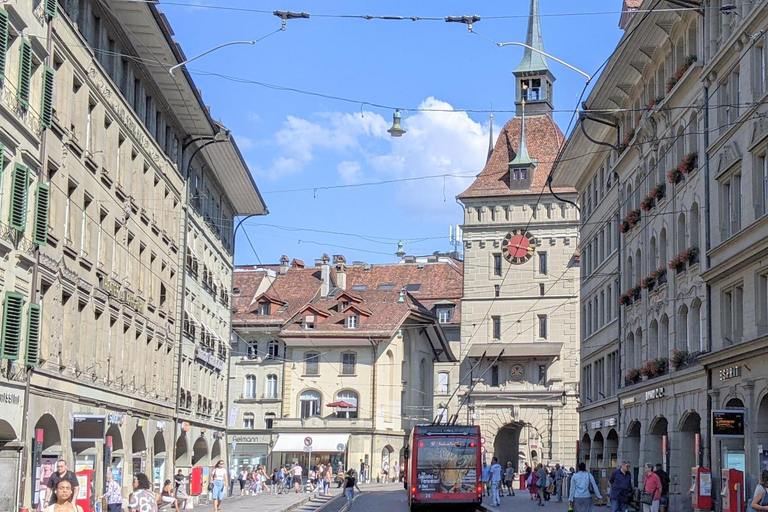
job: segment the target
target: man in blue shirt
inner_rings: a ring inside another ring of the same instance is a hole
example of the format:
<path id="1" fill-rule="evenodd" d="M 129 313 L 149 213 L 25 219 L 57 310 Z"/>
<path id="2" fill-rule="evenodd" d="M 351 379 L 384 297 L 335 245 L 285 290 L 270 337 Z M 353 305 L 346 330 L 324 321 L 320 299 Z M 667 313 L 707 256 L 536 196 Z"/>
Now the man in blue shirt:
<path id="1" fill-rule="evenodd" d="M 614 471 L 609 478 L 610 487 L 610 494 L 611 512 L 626 512 L 630 494 L 633 488 L 632 481 L 632 476 L 630 472 L 631 464 L 629 460 L 623 460 L 619 468 Z"/>
<path id="2" fill-rule="evenodd" d="M 481 473 L 481 480 L 485 495 L 488 496 L 490 495 L 489 487 L 490 473 L 490 468 L 485 461 L 483 465 Z"/>
<path id="3" fill-rule="evenodd" d="M 495 506 L 500 506 L 500 489 L 502 478 L 502 469 L 497 457 L 493 457 L 492 462 L 490 469 L 490 477 L 493 501 Z"/>

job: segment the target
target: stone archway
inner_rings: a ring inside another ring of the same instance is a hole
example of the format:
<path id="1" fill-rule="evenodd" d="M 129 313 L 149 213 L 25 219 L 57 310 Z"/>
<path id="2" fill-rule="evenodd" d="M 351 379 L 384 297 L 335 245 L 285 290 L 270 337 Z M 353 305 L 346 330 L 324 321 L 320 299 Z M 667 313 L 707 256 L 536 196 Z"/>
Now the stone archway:
<path id="1" fill-rule="evenodd" d="M 211 450 L 211 459 L 212 463 L 214 463 L 220 459 L 221 455 L 221 443 L 219 439 L 216 439 L 213 444 Z"/>
<path id="2" fill-rule="evenodd" d="M 208 444 L 206 438 L 202 436 L 195 441 L 193 446 L 192 461 L 192 466 L 205 466 L 210 465 L 208 448 Z"/>
<path id="3" fill-rule="evenodd" d="M 600 468 L 604 467 L 604 438 L 601 432 L 599 431 L 595 433 L 592 441 L 592 445 L 593 461 L 592 466 L 595 468 Z"/>
<path id="4" fill-rule="evenodd" d="M 147 450 L 147 445 L 146 438 L 143 431 L 142 427 L 137 427 L 134 431 L 132 438 L 132 450 L 131 450 L 134 455 L 138 455 Z"/>
<path id="5" fill-rule="evenodd" d="M 16 441 L 17 435 L 10 423 L 4 420 L 0 420 L 0 448 L 9 442 Z"/>
<path id="6" fill-rule="evenodd" d="M 176 466 L 187 467 L 191 466 L 191 462 L 189 450 L 189 445 L 187 437 L 185 433 L 183 433 L 177 438 L 175 451 L 176 457 L 175 462 Z"/>
<path id="7" fill-rule="evenodd" d="M 582 437 L 579 448 L 580 455 L 579 459 L 583 462 L 589 467 L 591 458 L 591 448 L 592 444 L 591 442 L 591 438 L 587 432 Z"/>
<path id="8" fill-rule="evenodd" d="M 157 431 L 153 439 L 153 479 L 155 486 L 161 489 L 165 477 L 166 469 L 166 461 L 167 457 L 166 452 L 166 445 L 163 431 Z"/>
<path id="9" fill-rule="evenodd" d="M 51 414 L 47 413 L 40 417 L 35 426 L 35 432 L 38 428 L 43 430 L 43 440 L 42 447 L 43 453 L 57 454 L 61 454 L 62 447 L 61 442 L 61 436 L 58 424 Z"/>
<path id="10" fill-rule="evenodd" d="M 618 465 L 618 451 L 619 439 L 617 431 L 615 429 L 611 429 L 608 433 L 605 443 L 605 453 L 609 456 L 605 464 L 612 468 L 616 468 Z"/>
<path id="11" fill-rule="evenodd" d="M 697 453 L 697 446 L 696 437 L 700 435 L 701 425 L 701 416 L 695 411 L 691 410 L 686 412 L 680 420 L 679 427 L 680 434 L 679 439 L 680 446 L 677 452 L 679 459 L 679 480 L 684 481 L 685 476 L 690 473 L 690 468 L 696 466 L 697 456 L 701 456 L 701 442 L 698 443 L 699 453 Z M 687 512 L 693 510 L 691 495 L 687 493 L 680 496 L 680 502 L 683 512 Z M 677 477 L 676 461 L 668 462 L 670 477 L 673 479 Z M 701 458 L 698 463 L 701 464 Z"/>
<path id="12" fill-rule="evenodd" d="M 507 461 L 511 461 L 514 468 L 518 468 L 520 459 L 520 436 L 523 426 L 518 423 L 511 423 L 501 427 L 497 432 L 494 440 L 493 455 L 497 457 L 503 468 L 506 467 Z"/>
<path id="13" fill-rule="evenodd" d="M 627 429 L 625 444 L 625 452 L 626 456 L 622 458 L 629 461 L 632 465 L 632 471 L 634 484 L 637 485 L 639 472 L 640 458 L 640 444 L 642 432 L 642 424 L 636 420 L 630 423 Z"/>
<path id="14" fill-rule="evenodd" d="M 645 443 L 646 461 L 638 461 L 638 466 L 646 462 L 650 462 L 654 464 L 660 463 L 664 464 L 667 459 L 665 449 L 668 450 L 668 420 L 663 416 L 658 416 L 651 421 Z"/>

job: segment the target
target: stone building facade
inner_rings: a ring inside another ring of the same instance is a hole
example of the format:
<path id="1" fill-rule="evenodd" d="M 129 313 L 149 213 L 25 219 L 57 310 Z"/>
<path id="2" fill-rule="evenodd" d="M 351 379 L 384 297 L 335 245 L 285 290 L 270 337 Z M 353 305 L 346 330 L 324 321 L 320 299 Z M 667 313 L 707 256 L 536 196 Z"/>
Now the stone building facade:
<path id="1" fill-rule="evenodd" d="M 357 468 L 361 460 L 369 463 L 372 478 L 380 477 L 383 464 L 401 461 L 407 435 L 413 425 L 433 420 L 434 367 L 454 361 L 450 346 L 442 327 L 455 325 L 461 293 L 461 263 L 449 257 L 420 263 L 417 259 L 393 265 L 347 264 L 343 256 L 323 257 L 312 267 L 305 267 L 302 261 L 282 258 L 279 265 L 236 268 L 233 292 L 234 336 L 228 421 L 229 443 L 234 446 L 231 464 L 239 468 L 267 464 L 272 467 L 297 461 L 304 465 L 330 461 Z M 312 438 L 312 453 L 304 449 L 304 439 Z"/>
<path id="2" fill-rule="evenodd" d="M 517 116 L 506 123 L 489 155 L 488 162 L 473 184 L 458 197 L 464 207 L 464 294 L 462 298 L 460 361 L 456 376 L 458 391 L 445 405 L 449 417 L 480 425 L 490 454 L 521 467 L 526 463 L 548 462 L 574 465 L 577 435 L 576 393 L 579 379 L 578 362 L 578 261 L 577 246 L 578 216 L 573 188 L 547 189 L 547 177 L 564 138 L 552 117 L 555 78 L 542 54 L 526 48 L 522 63 L 514 70 Z M 538 0 L 533 0 L 526 44 L 543 51 Z"/>
<path id="3" fill-rule="evenodd" d="M 106 4 L 84 0 L 4 4 L 0 9 L 0 32 L 10 34 L 2 55 L 0 154 L 2 177 L 0 241 L 3 295 L 2 396 L 13 412 L 3 416 L 0 464 L 22 479 L 3 482 L 2 509 L 35 508 L 45 491 L 38 482 L 48 463 L 64 457 L 75 470 L 94 470 L 95 490 L 103 489 L 105 472 L 112 471 L 128 493 L 133 472 L 146 472 L 158 486 L 179 467 L 208 464 L 217 448 L 224 457 L 222 412 L 226 395 L 229 324 L 228 299 L 232 261 L 232 221 L 235 215 L 265 213 L 265 207 L 234 142 L 222 126 L 213 121 L 189 75 L 183 69 L 173 78 L 164 67 L 144 65 L 148 58 L 173 65 L 184 60 L 164 16 L 152 4 Z M 183 312 L 193 300 L 203 303 L 211 316 L 200 315 L 213 336 L 193 339 L 196 347 L 207 354 L 195 359 L 197 380 L 190 383 L 180 368 L 191 359 Z M 187 246 L 206 254 L 209 272 L 217 275 L 199 290 L 185 279 L 184 260 Z M 185 456 L 200 442 L 211 445 L 204 457 Z M 187 410 L 186 390 L 205 396 Z M 177 399 L 184 380 L 185 400 Z M 208 248 L 198 250 L 194 235 Z"/>

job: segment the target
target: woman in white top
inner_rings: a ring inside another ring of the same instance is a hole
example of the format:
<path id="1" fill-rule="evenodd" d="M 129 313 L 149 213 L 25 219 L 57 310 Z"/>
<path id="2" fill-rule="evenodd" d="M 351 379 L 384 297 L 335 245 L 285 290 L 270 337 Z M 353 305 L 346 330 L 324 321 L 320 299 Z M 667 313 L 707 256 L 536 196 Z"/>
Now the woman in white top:
<path id="1" fill-rule="evenodd" d="M 228 478 L 229 479 L 227 470 L 224 466 L 224 460 L 219 460 L 212 470 L 210 477 L 213 483 L 212 496 L 211 496 L 214 502 L 214 512 L 221 512 L 221 505 L 224 495 L 224 489 L 229 486 Z"/>
<path id="2" fill-rule="evenodd" d="M 748 512 L 759 512 L 768 511 L 768 471 L 764 470 L 761 473 L 760 483 L 756 487 L 752 498 L 748 503 Z"/>
<path id="3" fill-rule="evenodd" d="M 73 495 L 72 484 L 67 480 L 60 480 L 52 490 L 56 501 L 45 509 L 45 512 L 83 512 L 81 507 L 72 502 L 72 493 Z"/>

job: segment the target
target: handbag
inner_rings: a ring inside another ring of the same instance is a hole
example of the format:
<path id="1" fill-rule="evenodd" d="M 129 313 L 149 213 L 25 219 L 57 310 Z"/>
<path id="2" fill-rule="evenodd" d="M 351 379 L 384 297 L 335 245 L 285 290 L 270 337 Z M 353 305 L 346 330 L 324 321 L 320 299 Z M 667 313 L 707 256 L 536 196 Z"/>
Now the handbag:
<path id="1" fill-rule="evenodd" d="M 642 504 L 651 505 L 653 505 L 652 504 L 654 500 L 654 493 L 650 493 L 646 492 L 643 491 L 641 494 L 640 501 Z"/>

